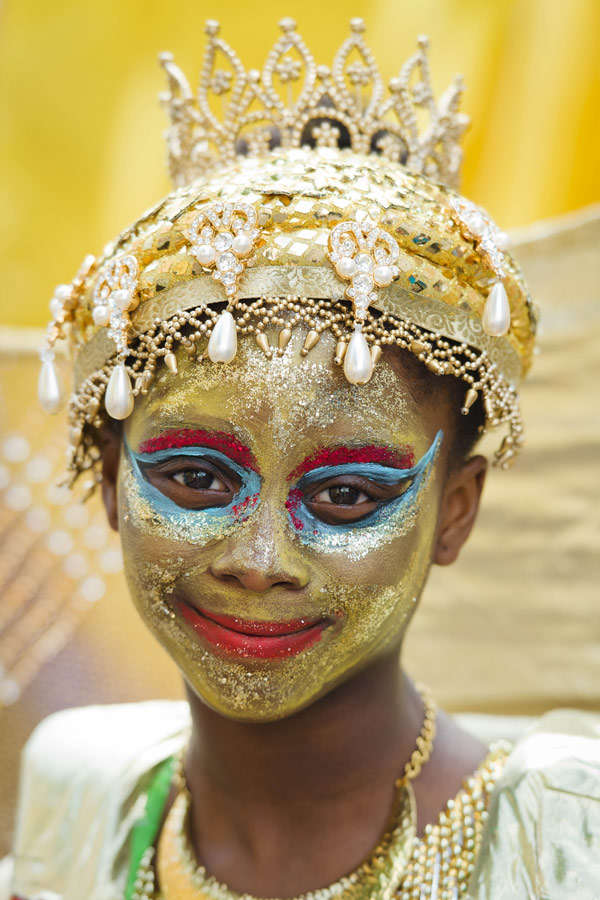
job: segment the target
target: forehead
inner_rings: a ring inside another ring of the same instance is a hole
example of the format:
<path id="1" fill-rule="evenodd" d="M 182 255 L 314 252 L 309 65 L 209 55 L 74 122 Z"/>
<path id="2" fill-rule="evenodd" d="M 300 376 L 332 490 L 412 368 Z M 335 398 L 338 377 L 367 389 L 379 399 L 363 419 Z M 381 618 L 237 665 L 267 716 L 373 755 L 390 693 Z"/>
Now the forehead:
<path id="1" fill-rule="evenodd" d="M 240 340 L 235 360 L 227 365 L 211 363 L 207 358 L 196 362 L 183 351 L 178 352 L 178 375 L 161 366 L 147 394 L 138 399 L 127 424 L 128 439 L 133 447 L 167 429 L 194 426 L 231 430 L 251 445 L 272 442 L 283 450 L 319 440 L 331 444 L 334 437 L 357 443 L 374 440 L 403 444 L 410 440 L 417 450 L 425 447 L 429 429 L 415 395 L 415 385 L 410 374 L 384 356 L 377 365 L 371 381 L 366 385 L 351 386 L 334 360 L 335 340 L 326 333 L 306 357 L 301 354 L 304 336 L 297 328 L 283 355 L 268 359 L 249 336 Z"/>

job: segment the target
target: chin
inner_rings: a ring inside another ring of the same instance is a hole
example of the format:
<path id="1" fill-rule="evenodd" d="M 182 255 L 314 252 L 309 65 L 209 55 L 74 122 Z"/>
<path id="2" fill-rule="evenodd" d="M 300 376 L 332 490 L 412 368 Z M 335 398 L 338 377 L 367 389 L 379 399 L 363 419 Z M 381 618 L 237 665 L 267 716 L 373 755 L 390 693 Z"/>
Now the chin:
<path id="1" fill-rule="evenodd" d="M 228 677 L 222 673 L 219 686 L 211 679 L 201 681 L 182 672 L 189 699 L 193 696 L 220 716 L 235 722 L 254 724 L 268 724 L 300 715 L 343 687 L 379 660 L 378 656 L 355 663 L 353 667 L 335 673 L 334 677 L 319 683 L 315 681 L 310 685 L 310 691 L 306 691 L 306 684 L 302 685 L 303 689 L 295 693 L 291 689 L 298 676 L 290 679 L 289 674 L 280 668 L 260 671 L 256 668 L 241 666 L 238 662 L 235 672 Z M 318 664 L 313 660 L 313 673 Z M 240 673 L 240 668 L 245 668 L 245 674 Z M 303 680 L 302 672 L 299 680 Z"/>

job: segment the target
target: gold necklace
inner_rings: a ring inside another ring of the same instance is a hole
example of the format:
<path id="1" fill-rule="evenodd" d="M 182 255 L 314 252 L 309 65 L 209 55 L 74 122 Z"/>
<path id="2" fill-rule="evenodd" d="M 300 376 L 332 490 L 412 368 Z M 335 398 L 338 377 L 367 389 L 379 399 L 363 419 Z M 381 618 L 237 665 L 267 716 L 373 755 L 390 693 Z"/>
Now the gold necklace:
<path id="1" fill-rule="evenodd" d="M 454 800 L 450 800 L 436 825 L 427 827 L 424 840 L 415 841 L 416 810 L 413 792 L 409 782 L 417 776 L 430 756 L 435 734 L 436 707 L 428 693 L 420 688 L 425 706 L 425 718 L 415 749 L 402 775 L 396 782 L 396 795 L 390 825 L 371 856 L 357 869 L 325 888 L 303 894 L 294 900 L 360 900 L 395 897 L 399 900 L 410 900 L 421 897 L 421 887 L 427 885 L 431 890 L 427 897 L 453 900 L 463 896 L 478 850 L 487 812 L 487 801 L 501 770 L 508 751 L 505 745 L 495 747 Z M 178 768 L 179 792 L 162 829 L 158 850 L 158 869 L 161 893 L 155 894 L 153 862 L 154 848 L 148 848 L 139 867 L 134 900 L 243 900 L 257 900 L 246 894 L 237 894 L 208 874 L 203 866 L 197 866 L 187 835 L 187 822 L 190 806 L 190 795 L 185 784 L 182 750 Z"/>

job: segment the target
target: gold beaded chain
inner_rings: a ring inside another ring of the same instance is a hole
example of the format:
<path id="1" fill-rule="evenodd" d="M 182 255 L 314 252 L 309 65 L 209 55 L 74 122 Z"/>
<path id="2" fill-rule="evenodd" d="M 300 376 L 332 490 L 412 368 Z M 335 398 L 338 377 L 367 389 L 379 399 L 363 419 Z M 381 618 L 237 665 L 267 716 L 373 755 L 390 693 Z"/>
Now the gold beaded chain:
<path id="1" fill-rule="evenodd" d="M 415 841 L 409 854 L 404 856 L 402 868 L 397 878 L 396 900 L 421 900 L 424 890 L 428 900 L 459 900 L 464 897 L 480 846 L 491 794 L 502 771 L 510 748 L 504 741 L 492 746 L 487 756 L 475 773 L 464 781 L 463 787 L 456 796 L 448 801 L 436 824 L 427 826 L 423 838 Z M 378 893 L 373 880 L 372 859 L 381 860 L 381 854 L 407 825 L 406 804 L 399 802 L 399 796 L 408 793 L 409 806 L 415 814 L 414 795 L 410 782 L 416 778 L 431 755 L 435 733 L 437 708 L 428 691 L 419 685 L 425 709 L 424 721 L 416 746 L 401 776 L 395 781 L 397 792 L 395 806 L 403 811 L 383 837 L 367 863 L 328 887 L 304 895 L 296 900 L 327 900 L 331 898 L 378 897 Z M 171 900 L 156 890 L 154 865 L 155 847 L 148 847 L 140 862 L 132 900 Z M 193 883 L 195 900 L 240 900 L 240 896 L 207 874 L 205 869 L 194 862 Z M 184 835 L 189 799 L 183 765 L 185 746 L 178 755 L 174 775 L 180 796 L 187 801 L 179 806 L 177 828 L 181 832 L 182 846 L 187 848 L 186 864 L 190 866 L 190 849 Z M 256 900 L 247 894 L 243 894 L 244 900 Z M 366 876 L 364 885 L 360 882 L 363 872 Z M 159 855 L 162 848 L 159 840 Z"/>
<path id="2" fill-rule="evenodd" d="M 416 740 L 416 747 L 405 767 L 403 775 L 396 780 L 396 787 L 400 788 L 419 775 L 423 766 L 427 763 L 430 758 L 436 733 L 437 706 L 428 688 L 418 683 L 417 688 L 423 702 L 425 711 L 423 724 L 419 735 Z"/>

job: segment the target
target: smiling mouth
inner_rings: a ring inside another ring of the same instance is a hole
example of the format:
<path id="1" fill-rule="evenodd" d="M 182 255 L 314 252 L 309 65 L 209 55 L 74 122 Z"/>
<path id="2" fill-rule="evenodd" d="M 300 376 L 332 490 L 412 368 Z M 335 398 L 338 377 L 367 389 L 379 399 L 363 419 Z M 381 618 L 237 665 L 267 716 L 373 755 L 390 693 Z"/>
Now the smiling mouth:
<path id="1" fill-rule="evenodd" d="M 194 608 L 182 601 L 179 605 L 183 618 L 192 628 L 196 634 L 207 641 L 215 648 L 239 657 L 270 658 L 283 658 L 296 655 L 312 646 L 321 639 L 322 633 L 334 621 L 330 618 L 308 619 L 302 618 L 288 622 L 270 622 L 245 620 Z"/>

